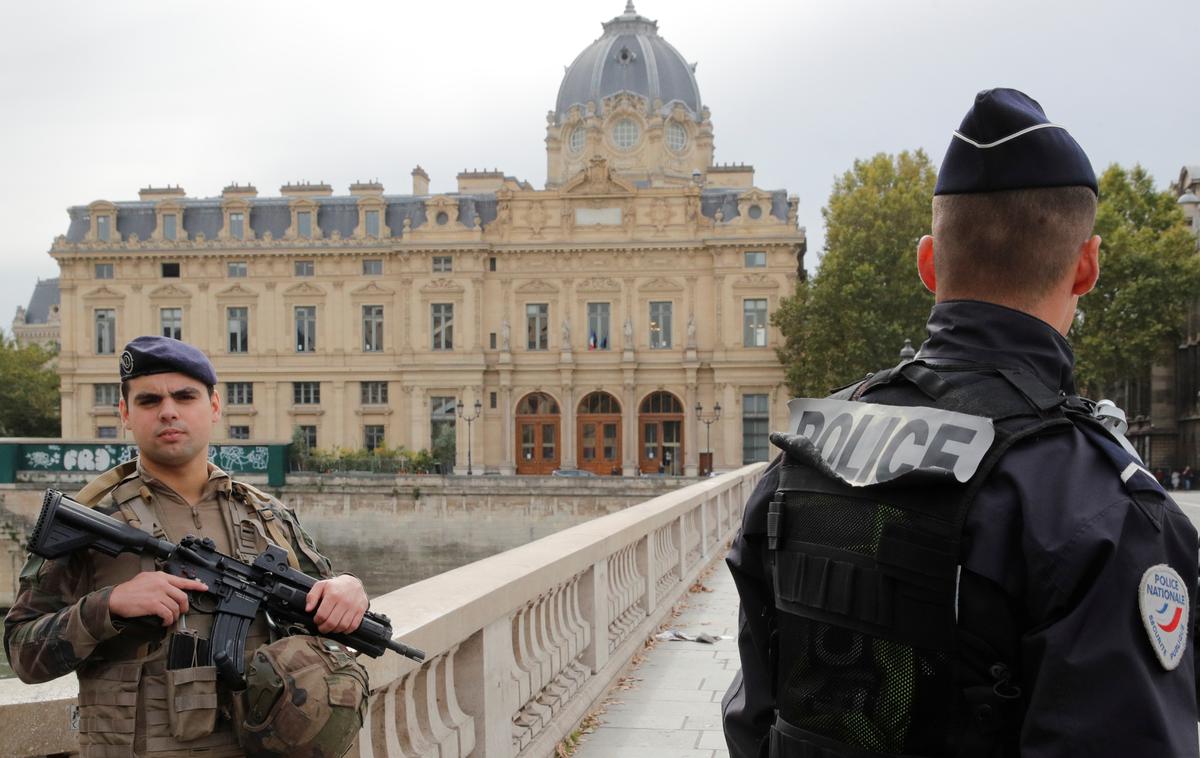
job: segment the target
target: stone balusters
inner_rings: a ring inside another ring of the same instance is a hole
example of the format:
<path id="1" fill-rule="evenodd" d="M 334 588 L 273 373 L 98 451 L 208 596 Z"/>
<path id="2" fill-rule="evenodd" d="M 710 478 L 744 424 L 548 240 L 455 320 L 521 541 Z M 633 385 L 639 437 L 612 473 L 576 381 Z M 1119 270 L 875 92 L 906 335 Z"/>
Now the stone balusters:
<path id="1" fill-rule="evenodd" d="M 637 558 L 637 542 L 627 546 L 608 558 L 608 606 L 610 622 L 608 626 L 608 647 L 610 654 L 618 647 L 646 616 L 646 610 L 643 603 L 646 587 L 646 578 L 639 570 Z"/>

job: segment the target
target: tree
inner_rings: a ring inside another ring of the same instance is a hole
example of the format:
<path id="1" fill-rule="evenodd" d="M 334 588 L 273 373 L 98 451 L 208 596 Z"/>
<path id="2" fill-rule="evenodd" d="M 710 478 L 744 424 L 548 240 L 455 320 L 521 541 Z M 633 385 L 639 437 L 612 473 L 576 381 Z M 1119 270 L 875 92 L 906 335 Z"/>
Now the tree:
<path id="1" fill-rule="evenodd" d="M 57 437 L 61 435 L 59 378 L 51 363 L 55 353 L 39 345 L 19 346 L 14 339 L 0 332 L 0 437 Z"/>
<path id="2" fill-rule="evenodd" d="M 1156 191 L 1153 178 L 1138 164 L 1129 170 L 1113 164 L 1101 176 L 1095 233 L 1101 236 L 1099 281 L 1093 292 L 1081 298 L 1070 338 L 1077 354 L 1076 371 L 1080 386 L 1095 398 L 1114 392 L 1119 382 L 1139 376 L 1155 361 L 1165 358 L 1178 337 L 1200 283 L 1200 263 L 1195 240 L 1173 193 Z"/>
<path id="3" fill-rule="evenodd" d="M 825 250 L 816 274 L 810 281 L 799 281 L 793 298 L 785 298 L 771 319 L 784 335 L 785 345 L 777 351 L 791 391 L 798 396 L 825 396 L 831 389 L 864 376 L 869 371 L 895 364 L 906 337 L 919 345 L 933 298 L 918 280 L 915 249 L 921 236 L 928 233 L 936 172 L 926 153 L 920 150 L 893 156 L 881 153 L 867 160 L 856 160 L 852 168 L 836 180 L 827 207 L 822 209 L 826 230 Z"/>

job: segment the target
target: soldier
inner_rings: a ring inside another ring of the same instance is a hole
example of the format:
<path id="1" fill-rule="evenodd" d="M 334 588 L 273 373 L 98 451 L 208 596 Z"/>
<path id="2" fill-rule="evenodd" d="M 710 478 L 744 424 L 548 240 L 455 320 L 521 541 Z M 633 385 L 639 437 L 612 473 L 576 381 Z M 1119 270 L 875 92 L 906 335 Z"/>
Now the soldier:
<path id="1" fill-rule="evenodd" d="M 918 242 L 918 272 L 937 299 L 926 326 L 930 335 L 914 359 L 854 383 L 828 399 L 792 400 L 793 434 L 771 436 L 784 450 L 752 494 L 728 560 L 741 598 L 739 644 L 742 666 L 723 702 L 725 737 L 733 758 L 1007 757 L 1197 755 L 1195 657 L 1189 637 L 1196 627 L 1191 602 L 1197 587 L 1197 531 L 1122 437 L 1114 409 L 1075 394 L 1072 351 L 1066 340 L 1079 301 L 1097 282 L 1100 238 L 1092 234 L 1098 187 L 1088 158 L 1066 129 L 1049 121 L 1038 103 L 1014 89 L 982 91 L 953 137 L 939 173 L 933 206 L 933 233 Z"/>
<path id="2" fill-rule="evenodd" d="M 125 554 L 112 558 L 83 549 L 62 560 L 47 561 L 32 555 L 20 575 L 20 594 L 5 620 L 5 649 L 13 669 L 25 683 L 44 682 L 74 671 L 79 679 L 79 739 L 82 756 L 88 757 L 205 755 L 209 758 L 286 754 L 295 744 L 271 732 L 277 724 L 265 723 L 271 703 L 294 681 L 285 675 L 297 665 L 323 661 L 319 686 L 349 677 L 349 695 L 340 694 L 346 710 L 360 721 L 366 692 L 365 672 L 337 645 L 323 646 L 308 636 L 289 637 L 254 651 L 273 637 L 262 615 L 252 625 L 246 650 L 254 658 L 248 669 L 249 697 L 224 690 L 211 667 L 178 665 L 176 649 L 192 649 L 209 634 L 211 615 L 190 604 L 187 592 L 207 589 L 202 583 L 155 570 L 152 559 Z M 173 543 L 190 534 L 212 538 L 220 551 L 251 563 L 270 541 L 286 549 L 293 566 L 320 579 L 306 599 L 322 634 L 355 631 L 369 605 L 362 583 L 349 574 L 337 575 L 287 506 L 249 485 L 235 480 L 208 462 L 208 443 L 222 412 L 215 371 L 204 353 L 178 340 L 148 336 L 131 340 L 120 357 L 121 420 L 137 444 L 139 457 L 103 474 L 81 490 L 76 499 Z M 341 755 L 349 740 L 332 750 L 305 755 Z M 341 717 L 341 733 L 352 727 Z"/>

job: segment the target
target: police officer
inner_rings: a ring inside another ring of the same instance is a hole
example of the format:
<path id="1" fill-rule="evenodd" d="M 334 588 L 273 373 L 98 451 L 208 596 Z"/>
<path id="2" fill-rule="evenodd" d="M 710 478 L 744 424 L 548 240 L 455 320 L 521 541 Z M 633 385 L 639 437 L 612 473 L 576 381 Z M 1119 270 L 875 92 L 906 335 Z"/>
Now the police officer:
<path id="1" fill-rule="evenodd" d="M 751 498 L 728 561 L 741 597 L 739 644 L 742 668 L 723 701 L 724 729 L 731 757 L 819 758 L 888 756 L 1197 756 L 1196 678 L 1192 645 L 1197 578 L 1197 532 L 1120 435 L 1120 418 L 1075 394 L 1072 350 L 1065 339 L 1078 302 L 1097 282 L 1099 238 L 1092 234 L 1098 188 L 1089 160 L 1066 129 L 1049 121 L 1038 103 L 1014 89 L 980 92 L 952 139 L 941 168 L 933 201 L 933 234 L 918 243 L 919 278 L 937 297 L 927 325 L 929 335 L 915 359 L 869 377 L 823 400 L 792 400 L 791 434 L 771 435 L 785 453 L 773 462 Z"/>
<path id="2" fill-rule="evenodd" d="M 216 685 L 216 672 L 165 661 L 169 652 L 208 637 L 212 616 L 189 604 L 188 591 L 207 589 L 201 583 L 155 570 L 152 559 L 125 554 L 112 558 L 83 549 L 64 559 L 49 561 L 32 556 L 20 575 L 20 594 L 5 619 L 5 646 L 11 666 L 24 682 L 44 682 L 74 671 L 80 682 L 79 742 L 82 756 L 243 756 L 235 728 L 244 715 L 244 702 Z M 188 534 L 213 538 L 219 551 L 250 561 L 271 542 L 285 548 L 294 567 L 320 578 L 308 595 L 308 603 L 323 634 L 356 630 L 369 603 L 361 582 L 351 575 L 336 576 L 288 507 L 272 497 L 231 477 L 208 462 L 208 444 L 222 412 L 215 371 L 204 353 L 178 340 L 149 336 L 131 340 L 120 357 L 121 420 L 137 444 L 139 457 L 100 476 L 81 491 L 76 499 L 174 543 Z M 246 654 L 271 640 L 265 619 L 261 615 L 251 627 Z M 339 671 L 351 665 L 343 657 L 329 666 Z"/>

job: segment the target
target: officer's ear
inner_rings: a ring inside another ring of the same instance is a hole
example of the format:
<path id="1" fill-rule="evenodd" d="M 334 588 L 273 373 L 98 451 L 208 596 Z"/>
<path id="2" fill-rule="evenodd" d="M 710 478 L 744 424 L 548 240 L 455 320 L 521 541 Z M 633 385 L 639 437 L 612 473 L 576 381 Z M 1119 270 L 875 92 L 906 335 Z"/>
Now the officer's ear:
<path id="1" fill-rule="evenodd" d="M 932 236 L 926 235 L 919 240 L 917 253 L 918 261 L 918 270 L 921 281 L 930 292 L 936 295 L 937 291 L 936 273 L 934 263 L 934 241 Z"/>
<path id="2" fill-rule="evenodd" d="M 1099 273 L 1098 252 L 1102 239 L 1096 234 L 1080 245 L 1079 254 L 1075 267 L 1071 293 L 1076 296 L 1085 295 L 1093 289 L 1098 280 Z"/>

